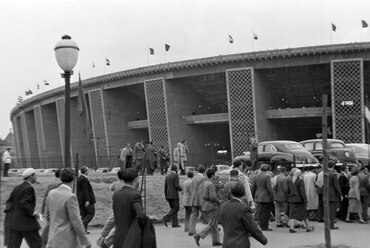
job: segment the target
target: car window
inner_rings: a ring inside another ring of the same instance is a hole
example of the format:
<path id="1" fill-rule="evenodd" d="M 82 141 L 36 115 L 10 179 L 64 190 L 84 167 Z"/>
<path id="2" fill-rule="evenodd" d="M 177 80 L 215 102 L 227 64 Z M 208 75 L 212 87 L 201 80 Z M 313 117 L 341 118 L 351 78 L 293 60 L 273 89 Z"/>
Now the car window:
<path id="1" fill-rule="evenodd" d="M 314 150 L 314 145 L 313 147 L 314 143 L 310 142 L 307 143 L 305 143 L 303 144 L 304 148 L 310 151 Z"/>
<path id="2" fill-rule="evenodd" d="M 335 142 L 331 143 L 330 147 L 331 145 L 331 148 L 344 148 L 345 146 L 345 145 L 339 142 Z"/>
<path id="3" fill-rule="evenodd" d="M 321 142 L 317 142 L 316 144 L 315 142 L 315 150 L 323 150 L 323 147 Z"/>
<path id="4" fill-rule="evenodd" d="M 258 152 L 259 154 L 263 152 L 263 145 L 259 145 L 258 148 Z"/>
<path id="5" fill-rule="evenodd" d="M 267 144 L 265 147 L 265 152 L 276 152 L 277 151 L 274 145 L 270 144 Z"/>
<path id="6" fill-rule="evenodd" d="M 298 149 L 302 149 L 303 148 L 301 144 L 297 143 L 288 143 L 284 145 L 288 148 L 288 150 Z"/>

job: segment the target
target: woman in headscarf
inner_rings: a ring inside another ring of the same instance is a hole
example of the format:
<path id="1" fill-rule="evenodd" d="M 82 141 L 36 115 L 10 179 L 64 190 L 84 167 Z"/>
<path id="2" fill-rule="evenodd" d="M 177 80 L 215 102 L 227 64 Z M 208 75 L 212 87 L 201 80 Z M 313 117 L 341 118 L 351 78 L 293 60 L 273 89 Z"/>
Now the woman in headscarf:
<path id="1" fill-rule="evenodd" d="M 294 229 L 295 223 L 297 220 L 305 222 L 306 227 L 306 231 L 309 232 L 314 230 L 314 226 L 309 226 L 309 222 L 307 214 L 307 197 L 306 195 L 304 181 L 300 178 L 301 174 L 301 170 L 297 168 L 292 168 L 292 177 L 288 181 L 288 193 L 289 199 L 288 197 L 289 207 L 289 219 L 290 233 L 297 233 Z"/>

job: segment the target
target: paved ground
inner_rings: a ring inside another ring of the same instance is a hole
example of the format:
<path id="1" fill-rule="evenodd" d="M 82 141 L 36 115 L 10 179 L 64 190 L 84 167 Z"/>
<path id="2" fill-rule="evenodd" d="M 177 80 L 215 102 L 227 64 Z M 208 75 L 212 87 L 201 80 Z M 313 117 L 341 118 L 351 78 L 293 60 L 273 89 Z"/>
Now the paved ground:
<path id="1" fill-rule="evenodd" d="M 294 234 L 289 233 L 287 228 L 275 228 L 275 222 L 271 223 L 272 232 L 265 232 L 265 234 L 268 239 L 268 244 L 264 246 L 260 244 L 251 237 L 251 247 L 256 248 L 287 248 L 295 246 L 308 247 L 313 247 L 311 245 L 324 244 L 325 240 L 324 235 L 324 223 L 311 222 L 316 227 L 314 232 L 307 233 L 302 229 Z M 331 231 L 331 236 L 332 244 L 345 244 L 355 248 L 370 248 L 370 224 L 346 223 L 340 221 L 336 224 L 340 229 Z M 175 228 L 175 229 L 159 224 L 155 225 L 157 240 L 157 248 L 193 248 L 197 247 L 192 237 L 187 236 L 187 233 L 183 233 L 183 228 Z M 93 244 L 93 248 L 98 248 L 94 242 L 100 237 L 101 228 L 90 229 L 89 239 Z M 208 237 L 200 242 L 202 248 L 208 248 L 212 247 L 211 238 Z M 25 248 L 29 247 L 24 242 L 21 248 Z M 201 227 L 200 223 L 197 227 L 198 231 Z M 2 246 L 2 235 L 0 247 Z"/>

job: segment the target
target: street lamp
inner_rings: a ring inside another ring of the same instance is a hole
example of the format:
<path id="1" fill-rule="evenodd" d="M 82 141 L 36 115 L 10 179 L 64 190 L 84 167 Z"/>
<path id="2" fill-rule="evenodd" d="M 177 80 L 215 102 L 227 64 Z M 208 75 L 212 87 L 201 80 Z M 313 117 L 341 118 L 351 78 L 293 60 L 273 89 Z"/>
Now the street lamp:
<path id="1" fill-rule="evenodd" d="M 76 42 L 72 41 L 70 35 L 64 35 L 60 41 L 56 45 L 54 49 L 57 62 L 60 68 L 65 72 L 60 75 L 65 79 L 65 124 L 64 157 L 65 168 L 71 168 L 70 161 L 70 78 L 73 73 L 73 69 L 77 62 L 79 48 Z"/>

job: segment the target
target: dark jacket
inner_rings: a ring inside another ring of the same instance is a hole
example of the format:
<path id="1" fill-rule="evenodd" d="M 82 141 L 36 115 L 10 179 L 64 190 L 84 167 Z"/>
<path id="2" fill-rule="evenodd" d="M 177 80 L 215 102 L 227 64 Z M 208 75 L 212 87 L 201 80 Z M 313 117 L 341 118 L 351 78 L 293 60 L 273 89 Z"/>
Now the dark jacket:
<path id="1" fill-rule="evenodd" d="M 307 204 L 308 200 L 306 195 L 304 181 L 300 178 L 298 177 L 294 183 L 291 177 L 288 180 L 288 190 L 287 192 L 289 196 L 288 201 L 288 202 L 295 203 L 303 203 Z"/>
<path id="2" fill-rule="evenodd" d="M 271 181 L 271 176 L 267 173 L 265 171 L 261 171 L 255 178 L 255 180 L 252 189 L 252 194 L 253 196 L 256 200 L 256 202 L 273 202 L 274 198 Z"/>
<path id="3" fill-rule="evenodd" d="M 287 190 L 288 192 L 288 182 L 287 184 L 288 179 L 284 176 L 280 175 L 277 175 L 276 178 L 276 183 L 273 189 L 275 197 L 275 201 L 284 202 L 286 202 L 288 197 Z"/>
<path id="4" fill-rule="evenodd" d="M 77 181 L 77 194 L 78 200 L 80 205 L 84 205 L 88 200 L 90 204 L 95 204 L 96 201 L 95 198 L 94 192 L 90 183 L 87 177 L 80 175 Z"/>
<path id="5" fill-rule="evenodd" d="M 122 248 L 157 248 L 155 230 L 153 223 L 146 215 L 145 219 L 145 223 L 146 224 L 141 227 L 139 224 L 137 219 L 134 219 L 127 234 L 127 236 L 123 245 Z"/>
<path id="6" fill-rule="evenodd" d="M 339 201 L 342 195 L 339 185 L 338 180 L 338 178 L 335 172 L 329 170 L 329 201 L 333 202 L 335 201 Z"/>
<path id="7" fill-rule="evenodd" d="M 143 212 L 142 200 L 139 192 L 131 187 L 126 185 L 120 190 L 113 195 L 113 211 L 116 222 L 116 228 L 113 245 L 113 248 L 121 248 L 124 243 L 127 236 L 130 228 L 135 218 L 137 218 L 139 224 L 145 223 L 145 216 Z"/>
<path id="8" fill-rule="evenodd" d="M 223 248 L 250 248 L 250 242 L 248 236 L 249 234 L 262 244 L 264 245 L 267 244 L 267 239 L 264 235 L 261 230 L 253 219 L 252 214 L 250 208 L 236 199 L 232 198 L 231 200 L 225 202 L 221 207 L 220 218 L 224 231 Z"/>
<path id="9" fill-rule="evenodd" d="M 179 199 L 179 191 L 182 191 L 182 189 L 180 185 L 179 184 L 179 176 L 175 173 L 172 170 L 170 174 L 166 176 L 165 181 L 164 189 L 165 199 Z"/>
<path id="10" fill-rule="evenodd" d="M 40 226 L 35 216 L 33 215 L 35 211 L 36 201 L 34 188 L 27 182 L 25 180 L 23 183 L 15 187 L 11 193 L 9 198 L 6 203 L 7 209 L 6 208 L 7 217 L 7 221 L 9 229 L 20 231 L 36 231 L 40 229 Z"/>
<path id="11" fill-rule="evenodd" d="M 341 192 L 343 196 L 347 196 L 348 195 L 349 187 L 349 178 L 342 173 L 341 172 L 338 178 L 338 182 Z"/>
<path id="12" fill-rule="evenodd" d="M 358 174 L 359 182 L 359 188 L 360 196 L 368 196 L 370 193 L 369 175 L 367 175 L 363 172 L 361 172 Z"/>

